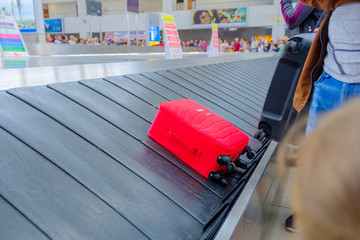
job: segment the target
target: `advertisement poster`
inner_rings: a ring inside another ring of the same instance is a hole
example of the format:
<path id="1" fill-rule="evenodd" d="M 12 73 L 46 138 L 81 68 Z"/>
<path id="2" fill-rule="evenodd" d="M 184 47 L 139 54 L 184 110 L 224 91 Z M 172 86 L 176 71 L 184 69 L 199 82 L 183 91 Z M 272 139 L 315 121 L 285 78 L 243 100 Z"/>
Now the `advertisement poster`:
<path id="1" fill-rule="evenodd" d="M 44 20 L 45 24 L 45 32 L 48 33 L 61 33 L 62 31 L 62 19 L 46 19 Z"/>
<path id="2" fill-rule="evenodd" d="M 1 13 L 0 15 L 7 16 L 12 16 L 14 17 L 21 32 L 36 32 L 36 25 L 35 18 L 34 5 L 33 0 L 1 0 L 0 3 L 0 9 Z"/>
<path id="3" fill-rule="evenodd" d="M 182 49 L 179 36 L 174 17 L 170 15 L 162 14 L 163 24 L 164 24 L 165 54 L 166 58 L 182 58 Z"/>
<path id="4" fill-rule="evenodd" d="M 229 24 L 236 25 L 244 25 L 246 24 L 246 20 L 247 8 L 232 8 L 230 9 L 223 9 L 209 10 L 205 10 L 193 11 L 192 14 L 192 24 L 195 25 L 211 24 L 213 23 L 218 24 L 221 26 L 228 26 Z"/>
<path id="5" fill-rule="evenodd" d="M 132 41 L 136 39 L 141 40 L 146 40 L 146 36 L 145 31 L 137 31 L 139 32 L 134 31 L 130 31 L 130 40 L 132 40 Z"/>
<path id="6" fill-rule="evenodd" d="M 105 38 L 109 40 L 110 38 L 113 42 L 113 40 L 118 40 L 123 39 L 121 40 L 127 39 L 127 32 L 108 32 L 105 34 Z M 146 38 L 145 31 L 138 31 L 137 36 L 139 41 L 140 40 L 146 40 Z M 136 31 L 131 31 L 130 34 L 130 40 L 134 40 L 136 37 Z"/>
<path id="7" fill-rule="evenodd" d="M 14 17 L 8 16 L 9 17 L 0 16 L 0 45 L 1 55 L 6 56 L 29 56 L 21 35 L 21 34 L 16 24 Z"/>
<path id="8" fill-rule="evenodd" d="M 127 11 L 130 12 L 136 13 L 140 13 L 140 0 L 127 0 Z"/>

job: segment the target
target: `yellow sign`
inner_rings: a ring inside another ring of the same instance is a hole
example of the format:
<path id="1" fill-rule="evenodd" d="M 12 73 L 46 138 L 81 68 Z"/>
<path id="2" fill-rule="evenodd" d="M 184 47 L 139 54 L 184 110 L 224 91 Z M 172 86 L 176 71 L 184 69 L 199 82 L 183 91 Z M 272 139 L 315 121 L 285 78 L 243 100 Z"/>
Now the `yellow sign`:
<path id="1" fill-rule="evenodd" d="M 193 0 L 188 0 L 188 8 L 186 9 L 190 10 L 194 9 L 193 8 L 192 4 L 193 6 Z"/>
<path id="2" fill-rule="evenodd" d="M 159 45 L 161 43 L 159 42 L 154 42 L 150 41 L 149 44 L 149 46 Z"/>
<path id="3" fill-rule="evenodd" d="M 212 24 L 212 29 L 214 30 L 218 30 L 218 28 L 217 24 Z"/>
<path id="4" fill-rule="evenodd" d="M 169 15 L 162 14 L 163 20 L 164 22 L 169 23 L 175 23 L 175 20 L 173 16 L 169 16 Z"/>

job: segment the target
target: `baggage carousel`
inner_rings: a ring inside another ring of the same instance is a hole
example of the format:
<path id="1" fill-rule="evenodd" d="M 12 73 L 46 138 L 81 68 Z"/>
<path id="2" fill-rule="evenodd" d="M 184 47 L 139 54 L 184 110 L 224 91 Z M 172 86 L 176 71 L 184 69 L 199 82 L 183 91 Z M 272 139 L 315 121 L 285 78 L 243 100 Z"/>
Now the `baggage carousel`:
<path id="1" fill-rule="evenodd" d="M 278 61 L 280 57 L 263 54 L 238 54 L 209 58 L 201 54 L 189 54 L 183 59 L 165 60 L 162 55 L 151 55 L 147 57 L 121 56 L 96 55 L 92 56 L 57 56 L 46 62 L 46 57 L 31 57 L 26 59 L 26 67 L 0 70 L 0 211 L 0 239 L 259 239 L 266 216 L 266 204 L 273 200 L 275 172 L 272 168 L 272 156 L 277 144 L 266 139 L 261 142 L 253 138 L 269 86 Z M 185 98 L 191 99 L 229 121 L 250 136 L 250 146 L 257 151 L 253 161 L 243 157 L 248 169 L 244 174 L 228 179 L 231 183 L 224 187 L 205 178 L 146 135 L 161 102 Z"/>

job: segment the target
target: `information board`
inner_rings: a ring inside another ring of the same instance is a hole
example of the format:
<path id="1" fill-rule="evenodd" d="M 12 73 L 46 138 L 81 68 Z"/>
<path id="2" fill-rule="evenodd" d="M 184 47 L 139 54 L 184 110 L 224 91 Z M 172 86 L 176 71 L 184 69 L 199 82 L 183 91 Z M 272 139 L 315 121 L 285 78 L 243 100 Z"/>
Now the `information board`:
<path id="1" fill-rule="evenodd" d="M 209 49 L 208 50 L 208 55 L 211 56 L 218 56 L 219 54 L 219 41 L 218 32 L 218 28 L 217 24 L 212 24 L 212 36 Z"/>
<path id="2" fill-rule="evenodd" d="M 173 16 L 165 14 L 162 14 L 163 23 L 164 27 L 165 50 L 165 54 L 166 58 L 182 58 L 182 49 L 178 32 L 175 20 Z"/>
<path id="3" fill-rule="evenodd" d="M 46 19 L 44 20 L 45 24 L 45 32 L 48 33 L 61 33 L 62 31 L 62 19 Z"/>
<path id="4" fill-rule="evenodd" d="M 14 17 L 9 16 L 5 17 L 4 16 L 0 16 L 0 43 L 1 55 L 4 56 L 29 56 L 28 52 L 22 38 L 21 34 L 14 18 Z"/>
<path id="5" fill-rule="evenodd" d="M 149 25 L 149 46 L 152 46 L 160 44 L 160 30 L 158 26 Z"/>

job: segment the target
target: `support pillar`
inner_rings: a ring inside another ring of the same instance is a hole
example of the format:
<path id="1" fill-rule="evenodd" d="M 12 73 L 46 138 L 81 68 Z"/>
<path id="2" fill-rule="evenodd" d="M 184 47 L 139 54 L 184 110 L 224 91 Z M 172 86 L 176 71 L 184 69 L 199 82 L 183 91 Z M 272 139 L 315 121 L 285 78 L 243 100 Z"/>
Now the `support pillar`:
<path id="1" fill-rule="evenodd" d="M 87 16 L 86 0 L 77 0 L 78 14 L 78 16 L 80 20 L 82 25 L 80 33 L 80 38 L 82 38 L 89 37 L 90 27 L 90 19 L 88 15 Z"/>
<path id="2" fill-rule="evenodd" d="M 34 13 L 35 17 L 36 27 L 37 32 L 31 33 L 22 34 L 22 36 L 24 40 L 25 43 L 44 43 L 45 45 L 45 34 L 44 21 L 42 5 L 42 1 L 40 0 L 33 0 L 34 8 Z"/>
<path id="3" fill-rule="evenodd" d="M 173 11 L 173 7 L 174 1 L 172 0 L 162 0 L 163 7 L 162 11 L 165 13 L 171 13 Z"/>
<path id="4" fill-rule="evenodd" d="M 272 26 L 272 38 L 274 42 L 277 39 L 284 39 L 285 35 L 285 31 L 286 27 L 285 24 L 281 23 L 277 23 Z"/>
<path id="5" fill-rule="evenodd" d="M 272 38 L 274 42 L 277 39 L 284 39 L 285 35 L 286 25 L 283 19 L 283 17 L 281 11 L 281 5 L 280 1 L 282 0 L 274 0 L 274 7 L 276 10 L 276 21 L 272 26 Z"/>

